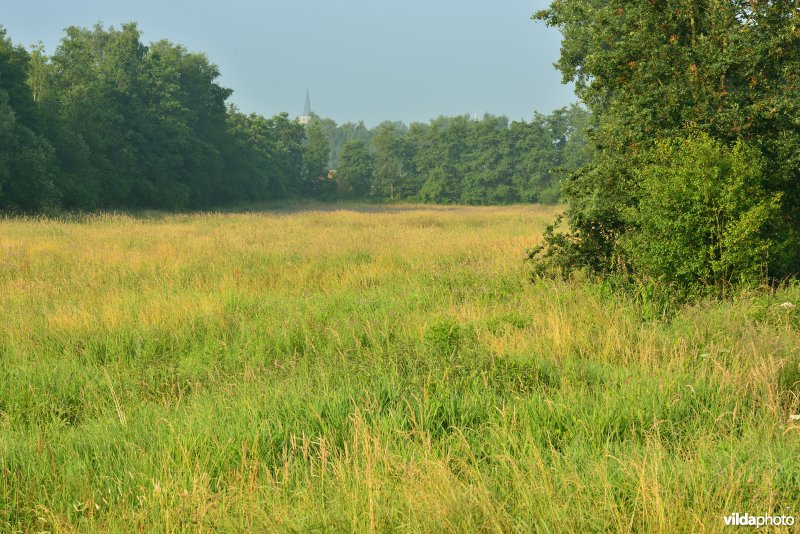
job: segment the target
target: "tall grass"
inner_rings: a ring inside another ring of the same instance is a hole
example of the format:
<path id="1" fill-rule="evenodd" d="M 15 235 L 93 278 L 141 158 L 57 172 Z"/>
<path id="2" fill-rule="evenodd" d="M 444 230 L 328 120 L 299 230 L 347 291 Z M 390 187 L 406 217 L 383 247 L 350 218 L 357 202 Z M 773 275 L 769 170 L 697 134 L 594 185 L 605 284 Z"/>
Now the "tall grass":
<path id="1" fill-rule="evenodd" d="M 785 301 L 800 303 L 800 286 L 684 308 L 668 321 L 652 321 L 639 305 L 592 282 L 527 281 L 525 250 L 536 243 L 553 209 L 524 207 L 439 209 L 427 208 L 383 213 L 328 212 L 183 215 L 137 218 L 109 214 L 75 221 L 12 219 L 0 221 L 0 531 L 365 531 L 713 532 L 724 530 L 722 516 L 734 512 L 781 513 L 800 504 L 800 423 L 789 418 L 800 411 L 800 312 L 778 306 Z"/>

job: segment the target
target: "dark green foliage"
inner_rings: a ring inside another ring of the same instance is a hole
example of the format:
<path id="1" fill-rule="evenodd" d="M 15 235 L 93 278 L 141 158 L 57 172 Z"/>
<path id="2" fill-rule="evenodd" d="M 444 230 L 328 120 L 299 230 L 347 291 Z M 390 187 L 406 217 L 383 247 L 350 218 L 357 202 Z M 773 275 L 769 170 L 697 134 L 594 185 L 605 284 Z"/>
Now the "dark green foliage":
<path id="1" fill-rule="evenodd" d="M 531 202 L 554 203 L 560 199 L 562 176 L 576 170 L 589 160 L 589 154 L 585 130 L 588 125 L 589 114 L 580 107 L 574 105 L 554 111 L 551 115 L 536 114 L 531 123 L 515 122 L 510 125 L 511 151 L 514 157 L 512 167 L 512 181 L 521 201 Z"/>
<path id="2" fill-rule="evenodd" d="M 227 102 L 233 91 L 218 84 L 219 70 L 206 56 L 165 40 L 144 45 L 136 23 L 118 27 L 67 28 L 58 49 L 48 58 L 41 45 L 25 51 L 0 34 L 0 210 L 16 212 L 111 209 L 184 210 L 263 200 L 286 198 L 397 200 L 480 205 L 519 202 L 559 202 L 562 175 L 586 162 L 586 111 L 576 106 L 559 110 L 548 116 L 537 114 L 531 122 L 509 122 L 506 118 L 487 115 L 480 121 L 465 116 L 441 117 L 423 125 L 386 122 L 371 130 L 362 122 L 341 124 L 315 116 L 305 127 L 284 113 L 271 118 L 244 114 Z"/>
<path id="3" fill-rule="evenodd" d="M 468 116 L 440 117 L 427 124 L 414 123 L 409 126 L 394 122 L 383 122 L 370 131 L 361 123 L 346 123 L 338 127 L 334 121 L 313 116 L 307 130 L 307 136 L 326 136 L 330 149 L 329 168 L 341 171 L 346 146 L 367 145 L 372 161 L 372 174 L 367 178 L 371 185 L 360 195 L 340 178 L 337 195 L 344 198 L 367 198 L 386 201 L 400 200 L 452 204 L 488 205 L 521 202 L 538 202 L 552 204 L 559 202 L 562 178 L 588 161 L 590 157 L 585 130 L 588 124 L 588 112 L 575 105 L 554 111 L 551 115 L 536 114 L 531 122 L 510 122 L 504 117 L 486 115 L 480 120 L 471 120 Z M 326 145 L 320 138 L 312 144 L 308 138 L 306 156 L 315 158 L 312 146 L 319 146 L 316 152 L 323 153 Z M 306 178 L 312 192 L 315 188 L 312 178 Z M 311 194 L 324 199 L 331 195 Z"/>
<path id="4" fill-rule="evenodd" d="M 304 170 L 300 193 L 304 196 L 323 199 L 331 197 L 335 192 L 335 185 L 332 180 L 328 180 L 328 164 L 331 152 L 331 144 L 323 129 L 321 122 L 316 120 L 309 123 L 305 133 L 305 143 L 303 149 L 303 158 Z"/>
<path id="5" fill-rule="evenodd" d="M 58 191 L 53 180 L 55 165 L 54 151 L 51 145 L 39 132 L 40 126 L 37 111 L 31 90 L 27 83 L 30 55 L 23 48 L 14 46 L 6 37 L 5 31 L 0 27 L 0 208 L 12 211 L 39 211 L 51 209 L 58 202 Z"/>
<path id="6" fill-rule="evenodd" d="M 584 164 L 590 157 L 584 131 L 588 119 L 586 111 L 576 106 L 557 110 L 548 116 L 537 114 L 531 122 L 508 122 L 507 118 L 487 115 L 481 120 L 471 120 L 468 116 L 440 117 L 427 124 L 415 123 L 408 128 L 394 123 L 383 123 L 369 133 L 374 175 L 370 195 L 376 199 L 481 205 L 520 202 L 556 203 L 560 200 L 561 177 Z"/>
<path id="7" fill-rule="evenodd" d="M 353 139 L 343 145 L 336 177 L 339 184 L 339 194 L 344 197 L 354 197 L 363 198 L 369 196 L 372 192 L 372 184 L 373 178 L 371 157 L 365 144 L 361 140 Z"/>
<path id="8" fill-rule="evenodd" d="M 306 193 L 300 180 L 303 175 L 304 128 L 284 114 L 268 119 L 256 115 L 246 116 L 225 105 L 232 91 L 217 84 L 219 70 L 203 55 L 164 40 L 144 46 L 136 24 L 125 24 L 119 29 L 70 27 L 52 57 L 47 57 L 40 46 L 29 52 L 13 45 L 0 33 L 0 210 L 30 212 L 56 209 L 89 210 L 100 208 L 151 208 L 177 210 L 199 208 L 233 202 L 261 200 Z"/>
<path id="9" fill-rule="evenodd" d="M 504 204 L 516 202 L 538 202 L 554 204 L 560 201 L 562 178 L 588 161 L 591 156 L 585 131 L 588 124 L 588 112 L 575 105 L 554 111 L 551 115 L 536 114 L 531 122 L 508 122 L 508 118 L 486 115 L 480 120 L 471 120 L 468 116 L 440 117 L 427 124 L 415 123 L 408 126 L 398 122 L 383 122 L 370 131 L 363 123 L 346 123 L 338 127 L 334 121 L 313 116 L 306 130 L 304 156 L 307 160 L 301 195 L 319 198 L 365 198 L 381 201 L 405 200 L 449 204 Z M 351 158 L 358 145 L 358 159 L 365 160 L 361 146 L 367 147 L 372 164 L 372 172 L 361 173 L 363 182 L 354 188 L 349 182 Z M 311 177 L 312 169 L 335 169 L 338 173 L 338 182 L 335 187 L 332 181 Z M 329 153 L 328 167 L 319 166 L 324 153 Z"/>
<path id="10" fill-rule="evenodd" d="M 85 174 L 76 178 L 90 181 L 97 190 L 99 207 L 152 207 L 174 209 L 205 206 L 211 203 L 222 175 L 223 162 L 218 148 L 225 130 L 225 100 L 231 92 L 214 83 L 220 72 L 201 54 L 196 54 L 166 41 L 155 42 L 148 48 L 141 43 L 139 29 L 133 24 L 125 24 L 118 30 L 97 26 L 92 29 L 68 28 L 65 37 L 52 59 L 53 93 L 58 100 L 57 110 L 60 126 L 86 146 L 87 161 L 77 162 Z M 63 152 L 73 154 L 75 148 L 66 147 Z"/>
<path id="11" fill-rule="evenodd" d="M 571 175 L 564 185 L 566 233 L 550 232 L 546 247 L 536 251 L 540 270 L 588 268 L 593 273 L 664 279 L 686 293 L 722 292 L 734 282 L 755 280 L 757 273 L 778 279 L 800 273 L 800 121 L 800 36 L 796 3 L 704 0 L 675 0 L 652 2 L 561 0 L 535 16 L 564 33 L 559 67 L 566 81 L 574 81 L 578 95 L 592 113 L 591 144 L 594 156 L 590 165 Z M 687 153 L 702 159 L 693 162 Z"/>
<path id="12" fill-rule="evenodd" d="M 285 197 L 293 185 L 293 181 L 300 173 L 302 162 L 302 152 L 303 128 L 283 114 L 269 119 L 254 114 L 246 115 L 239 112 L 234 106 L 228 111 L 227 128 L 228 137 L 222 149 L 225 163 L 226 182 L 220 185 L 218 197 L 222 202 L 234 202 Z"/>
<path id="13" fill-rule="evenodd" d="M 371 139 L 371 144 L 373 160 L 373 169 L 375 176 L 374 190 L 377 195 L 385 199 L 393 200 L 397 198 L 408 197 L 414 194 L 413 188 L 409 182 L 409 144 L 407 139 L 404 135 L 404 128 L 393 123 L 383 123 L 374 130 Z"/>

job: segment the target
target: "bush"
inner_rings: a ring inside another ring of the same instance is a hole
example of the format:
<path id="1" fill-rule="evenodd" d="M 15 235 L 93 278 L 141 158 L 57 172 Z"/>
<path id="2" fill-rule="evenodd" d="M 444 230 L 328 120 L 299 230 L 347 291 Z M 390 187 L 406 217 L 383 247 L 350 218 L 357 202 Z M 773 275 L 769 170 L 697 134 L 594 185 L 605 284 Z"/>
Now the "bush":
<path id="1" fill-rule="evenodd" d="M 765 230 L 779 214 L 781 194 L 769 194 L 765 188 L 765 162 L 758 150 L 739 140 L 730 148 L 703 134 L 683 139 L 656 143 L 651 162 L 638 170 L 639 204 L 625 213 L 628 230 L 620 241 L 635 278 L 642 280 L 656 280 L 674 287 L 683 295 L 713 294 L 723 295 L 735 284 L 756 284 L 765 280 L 769 255 L 774 245 Z"/>

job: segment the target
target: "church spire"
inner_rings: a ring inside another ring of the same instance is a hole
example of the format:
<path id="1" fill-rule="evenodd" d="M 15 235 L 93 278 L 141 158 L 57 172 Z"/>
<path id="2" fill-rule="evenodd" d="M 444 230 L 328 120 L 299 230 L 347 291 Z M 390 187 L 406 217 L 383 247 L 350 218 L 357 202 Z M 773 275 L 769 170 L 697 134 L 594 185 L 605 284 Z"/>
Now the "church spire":
<path id="1" fill-rule="evenodd" d="M 302 115 L 297 119 L 300 124 L 306 125 L 310 123 L 311 119 L 311 111 L 310 98 L 308 88 L 306 94 L 304 110 Z"/>

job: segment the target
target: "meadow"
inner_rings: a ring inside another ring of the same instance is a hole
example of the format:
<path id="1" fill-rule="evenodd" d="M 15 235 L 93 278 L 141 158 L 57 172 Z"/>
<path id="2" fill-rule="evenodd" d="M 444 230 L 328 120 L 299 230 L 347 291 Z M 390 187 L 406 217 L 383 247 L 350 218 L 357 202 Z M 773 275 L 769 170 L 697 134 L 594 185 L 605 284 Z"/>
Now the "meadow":
<path id="1" fill-rule="evenodd" d="M 647 303 L 588 280 L 530 280 L 525 257 L 558 209 L 545 207 L 452 208 L 411 206 L 387 211 L 338 210 L 129 216 L 109 214 L 68 219 L 22 218 L 0 220 L 0 531 L 529 532 L 720 532 L 724 515 L 800 512 L 800 404 L 800 310 L 781 303 L 800 304 L 800 284 L 748 292 L 727 301 L 696 303 L 660 317 Z"/>

